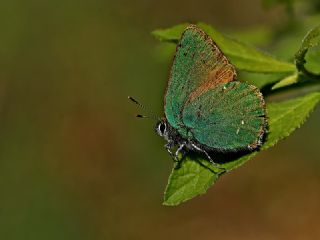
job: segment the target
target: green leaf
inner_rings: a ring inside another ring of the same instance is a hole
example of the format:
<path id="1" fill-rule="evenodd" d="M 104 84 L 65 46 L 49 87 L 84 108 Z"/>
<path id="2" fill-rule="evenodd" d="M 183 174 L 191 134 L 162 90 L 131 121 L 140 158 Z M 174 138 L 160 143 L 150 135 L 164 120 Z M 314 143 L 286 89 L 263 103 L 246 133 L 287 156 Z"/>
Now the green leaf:
<path id="1" fill-rule="evenodd" d="M 294 84 L 298 82 L 298 73 L 294 73 L 294 74 L 288 76 L 284 78 L 272 86 L 272 90 L 274 90 Z"/>
<path id="2" fill-rule="evenodd" d="M 196 154 L 191 154 L 181 161 L 179 166 L 176 165 L 169 178 L 164 197 L 164 205 L 172 206 L 177 205 L 190 199 L 198 195 L 205 193 L 210 186 L 215 183 L 217 179 L 224 173 L 218 169 L 214 169 L 210 163 L 200 155 Z M 315 92 L 299 98 L 278 103 L 268 103 L 267 108 L 269 123 L 269 129 L 266 141 L 261 148 L 261 150 L 265 150 L 275 145 L 279 141 L 289 136 L 292 132 L 303 124 L 320 99 L 320 92 Z M 229 171 L 230 171 L 242 165 L 258 153 L 259 152 L 253 152 L 243 156 L 219 165 Z"/>
<path id="3" fill-rule="evenodd" d="M 320 26 L 314 28 L 310 31 L 307 34 L 304 38 L 301 45 L 299 50 L 298 51 L 295 55 L 295 60 L 297 69 L 301 72 L 307 75 L 309 75 L 319 77 L 319 75 L 308 70 L 305 65 L 306 63 L 306 55 L 309 50 L 320 45 Z M 316 58 L 314 63 L 318 68 L 320 70 L 319 58 Z"/>
<path id="4" fill-rule="evenodd" d="M 269 124 L 270 129 L 266 143 L 262 146 L 262 150 L 264 150 L 275 145 L 278 141 L 287 137 L 296 129 L 300 127 L 305 121 L 314 108 L 320 100 L 320 92 L 315 92 L 298 98 L 278 103 L 273 103 L 269 104 L 268 108 Z"/>
<path id="5" fill-rule="evenodd" d="M 248 44 L 235 40 L 229 37 L 223 35 L 216 30 L 212 27 L 204 23 L 200 23 L 197 25 L 201 28 L 211 36 L 217 44 L 227 56 L 234 65 L 240 70 L 244 70 L 250 72 L 274 73 L 291 72 L 295 70 L 294 65 L 289 63 L 278 60 L 266 53 L 258 50 L 252 46 Z"/>
<path id="6" fill-rule="evenodd" d="M 307 71 L 311 72 L 316 75 L 320 75 L 320 45 L 318 45 L 318 46 L 310 48 L 306 54 L 305 59 L 306 60 L 305 67 L 307 70 Z"/>
<path id="7" fill-rule="evenodd" d="M 271 42 L 274 37 L 274 33 L 272 28 L 267 26 L 259 25 L 260 26 L 256 26 L 236 31 L 234 31 L 230 32 L 230 33 L 233 38 L 238 39 L 243 42 L 244 42 L 258 46 L 265 46 Z"/>
<path id="8" fill-rule="evenodd" d="M 180 39 L 181 35 L 187 26 L 191 24 L 188 23 L 181 23 L 183 24 L 176 25 L 170 28 L 164 29 L 159 29 L 152 31 L 152 33 L 151 34 L 159 40 L 161 41 L 168 42 L 178 43 L 179 39 Z"/>
<path id="9" fill-rule="evenodd" d="M 229 59 L 238 69 L 250 72 L 271 73 L 275 73 L 292 72 L 295 70 L 295 66 L 293 64 L 285 62 L 278 60 L 266 53 L 258 50 L 252 46 L 248 44 L 235 40 L 229 37 L 225 36 L 212 27 L 206 24 L 202 23 L 198 23 L 197 25 L 212 37 L 212 38 L 226 55 Z M 183 31 L 188 24 L 181 24 L 168 29 L 160 30 L 153 31 L 152 34 L 157 38 L 162 41 L 171 42 L 177 43 L 178 42 Z"/>
<path id="10" fill-rule="evenodd" d="M 180 163 L 176 163 L 169 178 L 167 187 L 166 188 L 164 196 L 164 205 L 171 206 L 177 205 L 192 198 L 197 195 L 205 193 L 210 186 L 216 181 L 221 173 L 221 170 L 213 168 L 212 164 L 206 160 L 201 157 L 203 156 L 196 154 L 190 154 L 185 157 Z"/>
<path id="11" fill-rule="evenodd" d="M 241 81 L 246 82 L 250 84 L 254 85 L 260 89 L 264 88 L 264 87 L 272 84 L 277 82 L 287 76 L 287 74 L 283 73 L 264 74 L 258 73 L 253 73 L 249 72 L 239 71 L 238 74 L 238 79 Z"/>

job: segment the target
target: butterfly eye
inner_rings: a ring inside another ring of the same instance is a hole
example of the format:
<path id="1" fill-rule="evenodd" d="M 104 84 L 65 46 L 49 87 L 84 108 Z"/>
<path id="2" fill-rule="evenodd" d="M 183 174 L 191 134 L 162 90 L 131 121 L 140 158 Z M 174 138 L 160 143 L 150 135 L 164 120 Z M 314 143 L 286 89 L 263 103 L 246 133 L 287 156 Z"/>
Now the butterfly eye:
<path id="1" fill-rule="evenodd" d="M 160 123 L 158 127 L 159 133 L 162 135 L 165 133 L 166 127 L 165 123 Z"/>

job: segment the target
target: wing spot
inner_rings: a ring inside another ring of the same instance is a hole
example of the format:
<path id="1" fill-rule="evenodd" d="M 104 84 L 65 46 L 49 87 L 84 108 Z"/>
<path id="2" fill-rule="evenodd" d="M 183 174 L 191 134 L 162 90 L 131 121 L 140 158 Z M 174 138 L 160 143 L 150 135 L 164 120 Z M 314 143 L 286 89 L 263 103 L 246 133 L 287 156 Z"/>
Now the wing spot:
<path id="1" fill-rule="evenodd" d="M 243 121 L 242 119 L 241 124 L 244 125 L 244 120 Z"/>

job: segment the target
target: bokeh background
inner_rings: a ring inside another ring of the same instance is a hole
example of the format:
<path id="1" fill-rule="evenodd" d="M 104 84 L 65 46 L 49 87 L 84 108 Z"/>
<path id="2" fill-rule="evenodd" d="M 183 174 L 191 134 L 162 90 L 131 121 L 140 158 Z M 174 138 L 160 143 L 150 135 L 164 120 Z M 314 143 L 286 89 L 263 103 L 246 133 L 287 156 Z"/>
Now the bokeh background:
<path id="1" fill-rule="evenodd" d="M 320 108 L 316 109 L 303 127 L 273 148 L 260 154 L 242 167 L 224 176 L 204 195 L 177 207 L 166 207 L 161 205 L 165 186 L 172 166 L 172 161 L 163 147 L 164 141 L 154 133 L 152 120 L 134 118 L 135 114 L 142 111 L 127 101 L 127 95 L 133 95 L 159 115 L 163 114 L 163 98 L 172 54 L 171 50 L 155 40 L 150 34 L 152 30 L 184 22 L 202 21 L 211 24 L 220 30 L 273 52 L 280 58 L 290 58 L 297 49 L 303 36 L 316 22 L 308 18 L 320 14 L 318 1 L 276 1 L 234 0 L 162 1 L 96 0 L 32 1 L 13 0 L 0 3 L 0 192 L 0 240 L 36 239 L 98 239 L 292 239 L 320 239 L 320 160 L 319 156 Z"/>

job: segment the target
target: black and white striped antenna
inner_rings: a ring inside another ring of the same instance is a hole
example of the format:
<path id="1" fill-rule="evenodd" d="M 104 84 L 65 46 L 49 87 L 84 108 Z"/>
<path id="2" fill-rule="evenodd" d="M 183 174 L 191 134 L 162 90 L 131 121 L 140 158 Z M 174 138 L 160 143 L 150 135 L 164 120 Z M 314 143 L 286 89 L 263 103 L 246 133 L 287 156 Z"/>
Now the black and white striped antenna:
<path id="1" fill-rule="evenodd" d="M 136 114 L 136 117 L 139 118 L 149 118 L 157 120 L 161 119 L 155 115 L 151 110 L 147 108 L 142 104 L 134 98 L 130 96 L 128 96 L 128 99 L 133 102 L 133 103 L 137 105 L 142 109 L 148 113 L 149 113 L 149 116 L 140 114 Z"/>

